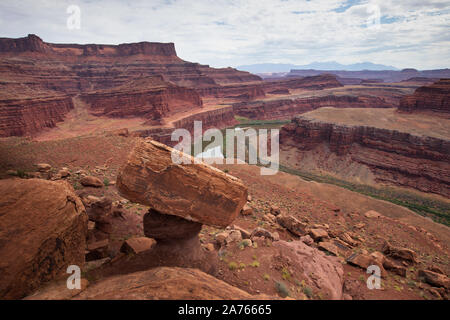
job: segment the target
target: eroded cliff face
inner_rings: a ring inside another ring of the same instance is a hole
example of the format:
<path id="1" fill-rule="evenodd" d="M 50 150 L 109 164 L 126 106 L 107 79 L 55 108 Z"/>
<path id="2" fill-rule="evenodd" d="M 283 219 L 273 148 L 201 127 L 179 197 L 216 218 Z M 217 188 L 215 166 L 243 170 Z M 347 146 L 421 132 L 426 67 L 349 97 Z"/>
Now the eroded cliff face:
<path id="1" fill-rule="evenodd" d="M 173 122 L 172 126 L 168 127 L 155 128 L 147 130 L 141 130 L 134 133 L 135 136 L 146 137 L 150 137 L 155 140 L 170 146 L 174 146 L 179 142 L 173 141 L 171 139 L 172 132 L 176 129 L 180 128 L 187 129 L 191 134 L 192 137 L 194 133 L 194 121 L 202 121 L 202 134 L 208 129 L 211 128 L 223 129 L 237 124 L 232 107 L 226 107 L 222 108 L 207 110 L 190 115 Z"/>
<path id="2" fill-rule="evenodd" d="M 65 95 L 63 96 L 37 97 L 9 99 L 0 99 L 0 137 L 15 136 L 32 135 L 40 131 L 45 128 L 50 128 L 55 127 L 56 123 L 63 120 L 65 115 L 74 107 L 70 96 Z"/>
<path id="3" fill-rule="evenodd" d="M 424 192 L 430 192 L 450 197 L 450 141 L 433 137 L 418 136 L 408 133 L 374 127 L 341 125 L 333 123 L 313 120 L 300 116 L 293 119 L 292 123 L 284 126 L 280 132 L 280 143 L 282 152 L 290 152 L 295 149 L 296 160 L 291 160 L 300 162 L 315 152 L 328 152 L 334 154 L 333 161 L 340 164 L 335 166 L 335 174 L 345 179 L 348 177 L 341 175 L 350 167 L 359 164 L 360 168 L 354 170 L 369 169 L 376 182 L 414 188 Z M 316 169 L 322 169 L 326 166 L 320 163 L 315 163 Z M 325 155 L 322 160 L 331 156 Z"/>
<path id="4" fill-rule="evenodd" d="M 56 97 L 50 105 L 41 105 L 37 102 L 33 104 L 33 110 L 38 110 L 40 105 L 43 109 L 34 113 L 45 114 L 45 117 L 34 117 L 33 120 L 22 121 L 19 115 L 28 110 L 25 101 L 22 107 L 18 101 L 14 110 L 8 106 L 10 102 L 0 104 L 1 111 L 0 126 L 4 128 L 2 135 L 26 135 L 41 128 L 54 126 L 55 122 L 61 121 L 67 110 L 67 101 L 56 98 L 62 95 L 82 95 L 94 114 L 116 117 L 143 117 L 157 122 L 167 114 L 203 106 L 198 92 L 202 93 L 202 87 L 206 95 L 213 93 L 222 97 L 236 95 L 245 100 L 265 95 L 255 87 L 239 89 L 239 85 L 249 82 L 262 83 L 261 79 L 257 76 L 231 68 L 214 69 L 208 66 L 184 61 L 177 56 L 174 43 L 157 43 L 145 42 L 115 45 L 91 44 L 87 45 L 69 44 L 53 44 L 45 42 L 35 35 L 17 39 L 0 38 L 0 72 L 2 76 L 0 87 L 3 92 L 11 93 L 8 98 L 16 99 L 15 94 L 24 98 L 37 96 Z M 148 83 L 144 86 L 134 84 L 136 79 L 160 77 L 164 83 Z M 9 129 L 13 121 L 17 122 L 14 129 Z M 18 83 L 23 87 L 18 89 Z"/>
<path id="5" fill-rule="evenodd" d="M 233 104 L 234 111 L 238 115 L 252 119 L 289 119 L 295 115 L 307 112 L 322 107 L 351 108 L 388 108 L 396 106 L 379 97 L 369 96 L 343 96 L 327 95 L 329 96 L 303 98 L 297 99 L 286 99 L 262 101 L 257 101 L 237 103 Z"/>
<path id="6" fill-rule="evenodd" d="M 82 95 L 82 99 L 89 105 L 93 114 L 100 116 L 104 115 L 112 117 L 141 117 L 152 120 L 156 123 L 162 120 L 164 116 L 201 107 L 202 101 L 196 90 L 177 86 L 171 83 L 165 82 L 161 76 L 139 79 L 115 88 L 93 92 Z"/>
<path id="7" fill-rule="evenodd" d="M 282 90 L 291 89 L 297 89 L 320 90 L 328 88 L 342 87 L 344 85 L 340 82 L 339 82 L 336 76 L 329 74 L 320 74 L 322 75 L 309 76 L 301 78 L 286 79 L 280 80 L 266 81 L 264 85 L 265 90 L 270 91 Z"/>
<path id="8" fill-rule="evenodd" d="M 400 102 L 399 111 L 409 112 L 428 111 L 450 113 L 450 79 L 442 79 L 430 85 L 419 87 L 414 93 L 414 94 L 403 97 Z"/>

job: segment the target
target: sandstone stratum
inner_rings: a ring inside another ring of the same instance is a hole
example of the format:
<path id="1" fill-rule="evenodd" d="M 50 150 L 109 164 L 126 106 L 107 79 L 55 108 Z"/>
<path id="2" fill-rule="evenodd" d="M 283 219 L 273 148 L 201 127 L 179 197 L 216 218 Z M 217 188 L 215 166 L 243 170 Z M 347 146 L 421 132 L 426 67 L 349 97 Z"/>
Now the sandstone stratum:
<path id="1" fill-rule="evenodd" d="M 450 113 L 450 79 L 442 79 L 430 85 L 423 86 L 415 90 L 414 94 L 403 97 L 399 107 L 399 111 L 410 112 L 421 112 L 427 111 L 445 113 Z"/>
<path id="2" fill-rule="evenodd" d="M 312 170 L 324 170 L 347 179 L 364 179 L 365 183 L 381 183 L 414 188 L 421 191 L 435 193 L 448 197 L 450 193 L 450 139 L 448 130 L 449 120 L 431 116 L 400 115 L 393 109 L 346 109 L 322 108 L 294 118 L 292 123 L 284 126 L 280 133 L 280 146 L 285 152 L 283 157 L 285 162 L 292 156 L 291 163 L 296 163 L 300 166 L 308 166 Z"/>

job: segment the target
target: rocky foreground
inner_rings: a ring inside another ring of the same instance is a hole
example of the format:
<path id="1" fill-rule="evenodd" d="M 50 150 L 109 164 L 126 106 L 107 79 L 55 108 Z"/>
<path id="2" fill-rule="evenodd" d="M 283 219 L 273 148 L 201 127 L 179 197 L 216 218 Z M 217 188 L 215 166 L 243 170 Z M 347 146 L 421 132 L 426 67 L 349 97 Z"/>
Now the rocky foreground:
<path id="1" fill-rule="evenodd" d="M 124 160 L 107 162 L 92 169 L 79 163 L 76 168 L 57 168 L 45 163 L 38 163 L 34 172 L 16 173 L 17 178 L 1 180 L 0 229 L 2 268 L 8 276 L 0 282 L 1 297 L 5 299 L 187 299 L 269 299 L 290 297 L 296 299 L 363 299 L 380 298 L 447 299 L 449 291 L 448 266 L 448 230 L 397 206 L 339 191 L 343 195 L 330 197 L 328 187 L 305 182 L 287 174 L 279 173 L 276 179 L 267 179 L 255 173 L 260 168 L 244 165 L 221 166 L 221 170 L 205 165 L 171 165 L 170 148 L 149 140 L 137 140 L 134 149 Z M 81 266 L 83 272 L 80 289 L 68 290 L 66 286 L 66 267 L 73 264 Z M 382 287 L 379 291 L 366 289 L 367 267 L 373 264 L 379 266 L 382 273 Z M 108 179 L 117 170 L 117 182 Z M 133 144 L 135 139 L 121 138 Z M 127 143 L 122 150 L 130 150 Z"/>

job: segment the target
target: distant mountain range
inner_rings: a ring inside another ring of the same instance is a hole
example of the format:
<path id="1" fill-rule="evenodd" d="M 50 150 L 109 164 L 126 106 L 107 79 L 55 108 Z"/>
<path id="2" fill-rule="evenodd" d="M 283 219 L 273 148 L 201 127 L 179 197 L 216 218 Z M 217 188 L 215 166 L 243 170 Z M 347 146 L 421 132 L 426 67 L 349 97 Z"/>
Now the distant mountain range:
<path id="1" fill-rule="evenodd" d="M 293 69 L 300 70 L 306 70 L 310 69 L 319 70 L 343 70 L 350 71 L 373 70 L 400 70 L 392 66 L 389 66 L 380 64 L 376 64 L 369 62 L 365 62 L 346 65 L 333 61 L 327 62 L 313 62 L 309 64 L 305 65 L 284 64 L 270 63 L 261 64 L 243 65 L 235 67 L 239 70 L 247 71 L 253 73 L 267 73 L 288 72 Z"/>

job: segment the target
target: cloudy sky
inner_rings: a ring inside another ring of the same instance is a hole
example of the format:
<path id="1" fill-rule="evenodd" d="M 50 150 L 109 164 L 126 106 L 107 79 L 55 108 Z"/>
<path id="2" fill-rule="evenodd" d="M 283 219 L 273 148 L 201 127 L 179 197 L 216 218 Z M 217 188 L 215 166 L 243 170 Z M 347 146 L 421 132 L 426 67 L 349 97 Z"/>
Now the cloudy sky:
<path id="1" fill-rule="evenodd" d="M 114 44 L 143 41 L 174 42 L 179 56 L 186 60 L 221 67 L 260 63 L 282 63 L 305 64 L 315 61 L 336 61 L 345 64 L 367 61 L 394 66 L 399 68 L 412 67 L 423 69 L 450 67 L 450 1 L 446 0 L 229 0 L 111 0 L 107 1 L 85 0 L 21 0 L 0 0 L 0 37 L 23 37 L 30 33 L 38 34 L 45 42 L 64 43 L 97 43 Z M 80 29 L 68 29 L 66 20 L 72 15 L 66 12 L 70 4 L 80 7 Z"/>

